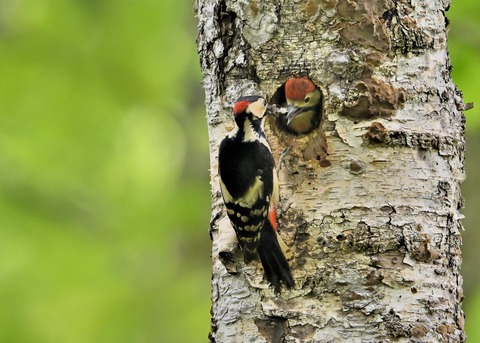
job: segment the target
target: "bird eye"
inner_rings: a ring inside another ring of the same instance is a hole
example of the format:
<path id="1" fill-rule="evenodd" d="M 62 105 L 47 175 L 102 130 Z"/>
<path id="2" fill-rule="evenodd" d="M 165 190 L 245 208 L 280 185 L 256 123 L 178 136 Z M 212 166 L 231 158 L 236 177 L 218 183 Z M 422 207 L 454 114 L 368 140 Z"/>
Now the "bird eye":
<path id="1" fill-rule="evenodd" d="M 307 103 L 310 101 L 310 97 L 306 97 L 304 100 L 306 104 Z"/>

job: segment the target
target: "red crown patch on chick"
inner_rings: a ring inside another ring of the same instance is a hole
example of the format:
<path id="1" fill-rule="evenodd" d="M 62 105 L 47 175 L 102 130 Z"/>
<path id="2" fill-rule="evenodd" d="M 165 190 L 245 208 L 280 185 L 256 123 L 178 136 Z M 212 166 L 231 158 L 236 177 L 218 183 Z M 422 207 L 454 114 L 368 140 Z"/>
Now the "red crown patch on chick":
<path id="1" fill-rule="evenodd" d="M 303 100 L 306 94 L 314 91 L 316 87 L 313 82 L 306 78 L 289 78 L 285 84 L 285 94 L 287 99 L 296 100 Z"/>

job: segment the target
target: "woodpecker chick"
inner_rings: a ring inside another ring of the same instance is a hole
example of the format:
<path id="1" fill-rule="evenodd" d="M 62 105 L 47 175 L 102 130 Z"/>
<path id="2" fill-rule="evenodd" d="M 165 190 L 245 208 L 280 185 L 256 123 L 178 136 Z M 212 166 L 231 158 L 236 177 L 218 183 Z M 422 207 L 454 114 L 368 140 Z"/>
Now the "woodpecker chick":
<path id="1" fill-rule="evenodd" d="M 263 130 L 263 123 L 266 107 L 266 102 L 264 98 L 257 96 L 249 96 L 238 99 L 233 108 L 233 112 L 236 125 L 235 129 L 222 140 L 219 150 L 219 170 L 221 191 L 228 215 L 244 253 L 244 259 L 247 264 L 259 256 L 264 269 L 267 280 L 274 286 L 276 292 L 279 292 L 282 281 L 290 289 L 294 284 L 289 265 L 280 246 L 285 246 L 276 229 L 275 205 L 278 200 L 278 183 L 274 160 Z"/>
<path id="2" fill-rule="evenodd" d="M 306 134 L 310 132 L 319 125 L 321 119 L 322 93 L 309 78 L 289 78 L 285 84 L 285 96 L 287 104 L 287 114 L 283 121 L 287 130 L 294 134 Z"/>

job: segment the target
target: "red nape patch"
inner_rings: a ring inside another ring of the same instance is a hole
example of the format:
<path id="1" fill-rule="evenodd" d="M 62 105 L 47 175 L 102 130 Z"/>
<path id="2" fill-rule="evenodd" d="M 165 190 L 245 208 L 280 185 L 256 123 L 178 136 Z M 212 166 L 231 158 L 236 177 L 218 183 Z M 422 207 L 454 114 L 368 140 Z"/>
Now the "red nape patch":
<path id="1" fill-rule="evenodd" d="M 269 210 L 268 219 L 275 232 L 278 232 L 276 216 L 276 214 L 275 210 L 273 206 L 271 206 Z"/>
<path id="2" fill-rule="evenodd" d="M 285 95 L 287 99 L 294 100 L 304 100 L 306 94 L 311 92 L 315 90 L 315 86 L 312 81 L 306 78 L 289 78 L 285 84 Z"/>
<path id="3" fill-rule="evenodd" d="M 234 115 L 237 115 L 245 111 L 250 104 L 251 103 L 247 100 L 243 100 L 235 103 L 233 110 Z"/>

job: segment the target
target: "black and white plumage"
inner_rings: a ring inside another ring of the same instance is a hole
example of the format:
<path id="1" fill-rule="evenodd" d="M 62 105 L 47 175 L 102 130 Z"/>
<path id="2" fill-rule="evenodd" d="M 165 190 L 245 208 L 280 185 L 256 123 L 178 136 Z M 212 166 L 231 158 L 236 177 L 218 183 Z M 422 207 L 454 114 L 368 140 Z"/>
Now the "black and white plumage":
<path id="1" fill-rule="evenodd" d="M 278 292 L 282 281 L 288 287 L 292 287 L 294 283 L 291 275 L 290 268 L 279 243 L 280 238 L 276 229 L 275 211 L 274 207 L 278 200 L 278 184 L 274 160 L 263 130 L 263 120 L 266 108 L 266 103 L 264 98 L 257 96 L 250 96 L 239 98 L 234 107 L 234 112 L 236 127 L 220 144 L 219 155 L 219 165 L 220 183 L 222 194 L 228 215 L 244 253 L 244 259 L 247 264 L 259 256 L 268 279 Z"/>

